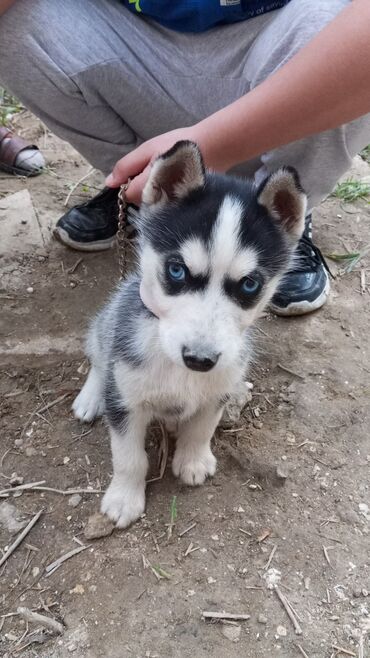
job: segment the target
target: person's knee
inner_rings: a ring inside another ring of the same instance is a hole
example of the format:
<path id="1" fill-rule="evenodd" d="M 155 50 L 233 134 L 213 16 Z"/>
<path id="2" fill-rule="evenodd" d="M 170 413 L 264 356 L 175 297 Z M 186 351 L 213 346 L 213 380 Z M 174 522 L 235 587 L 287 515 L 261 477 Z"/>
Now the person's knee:
<path id="1" fill-rule="evenodd" d="M 47 15 L 47 0 L 40 0 L 32 3 L 32 7 L 24 0 L 19 0 L 0 17 L 0 81 L 15 93 L 26 84 L 28 75 L 37 64 L 37 57 L 36 52 L 39 38 L 45 31 L 45 22 Z"/>

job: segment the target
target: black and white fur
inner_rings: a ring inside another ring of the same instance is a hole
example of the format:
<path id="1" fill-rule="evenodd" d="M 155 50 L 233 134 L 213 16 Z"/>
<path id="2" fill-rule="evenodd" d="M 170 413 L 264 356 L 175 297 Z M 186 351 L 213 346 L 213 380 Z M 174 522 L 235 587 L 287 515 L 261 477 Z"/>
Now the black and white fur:
<path id="1" fill-rule="evenodd" d="M 294 170 L 283 168 L 273 174 L 257 189 L 250 181 L 206 172 L 197 146 L 190 142 L 180 142 L 155 161 L 143 193 L 143 201 L 137 222 L 140 238 L 138 270 L 120 285 L 110 301 L 96 317 L 88 336 L 87 353 L 91 362 L 91 369 L 84 387 L 73 404 L 74 416 L 86 422 L 104 413 L 109 425 L 113 462 L 113 479 L 103 499 L 101 509 L 120 527 L 126 527 L 143 513 L 145 506 L 145 481 L 148 463 L 145 447 L 146 428 L 153 417 L 177 424 L 177 443 L 172 465 L 173 473 L 189 485 L 199 485 L 215 473 L 216 461 L 209 444 L 222 414 L 225 401 L 244 381 L 251 354 L 249 329 L 271 298 L 292 261 L 296 244 L 304 229 L 306 199 Z"/>

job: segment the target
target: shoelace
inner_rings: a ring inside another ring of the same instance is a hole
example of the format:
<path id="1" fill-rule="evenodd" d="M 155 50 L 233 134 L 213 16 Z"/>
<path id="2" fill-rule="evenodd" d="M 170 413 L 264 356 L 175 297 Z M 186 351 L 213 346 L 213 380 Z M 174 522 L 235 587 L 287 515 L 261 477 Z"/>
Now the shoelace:
<path id="1" fill-rule="evenodd" d="M 320 265 L 322 264 L 328 273 L 333 277 L 328 265 L 320 249 L 315 245 L 313 243 L 310 237 L 305 232 L 299 242 L 296 253 L 296 261 L 297 267 L 293 268 L 296 270 L 303 271 L 308 271 L 317 270 Z"/>

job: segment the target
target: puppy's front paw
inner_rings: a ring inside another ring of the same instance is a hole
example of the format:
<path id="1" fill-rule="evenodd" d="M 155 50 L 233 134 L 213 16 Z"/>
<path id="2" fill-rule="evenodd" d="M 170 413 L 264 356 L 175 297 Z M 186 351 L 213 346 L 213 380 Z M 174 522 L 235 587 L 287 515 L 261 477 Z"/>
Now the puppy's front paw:
<path id="1" fill-rule="evenodd" d="M 104 412 L 104 402 L 99 392 L 93 390 L 85 385 L 73 403 L 72 408 L 75 417 L 83 422 L 90 422 L 95 418 L 101 416 Z"/>
<path id="2" fill-rule="evenodd" d="M 102 500 L 101 507 L 102 513 L 107 515 L 111 520 L 115 522 L 117 527 L 124 528 L 128 526 L 139 518 L 145 509 L 145 490 L 144 486 L 136 486 L 114 477 Z"/>
<path id="3" fill-rule="evenodd" d="M 208 446 L 201 451 L 197 452 L 180 447 L 176 449 L 172 464 L 172 469 L 175 476 L 180 477 L 183 482 L 190 486 L 194 486 L 203 484 L 207 476 L 214 476 L 216 469 L 217 461 Z"/>

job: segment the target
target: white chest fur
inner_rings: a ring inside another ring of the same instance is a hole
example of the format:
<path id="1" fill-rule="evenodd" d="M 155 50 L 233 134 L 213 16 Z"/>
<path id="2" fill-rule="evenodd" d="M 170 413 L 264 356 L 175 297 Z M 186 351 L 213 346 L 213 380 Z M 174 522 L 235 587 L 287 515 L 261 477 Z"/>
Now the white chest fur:
<path id="1" fill-rule="evenodd" d="M 215 370 L 206 373 L 193 371 L 172 362 L 160 353 L 153 356 L 145 366 L 139 367 L 133 367 L 123 361 L 117 362 L 114 367 L 115 380 L 124 404 L 128 409 L 140 406 L 151 409 L 154 416 L 171 415 L 171 411 L 176 409 L 181 410 L 180 414 L 183 418 L 192 416 L 199 409 L 209 402 L 217 402 L 227 394 L 231 395 L 242 380 L 244 375 L 245 365 L 226 369 Z"/>

